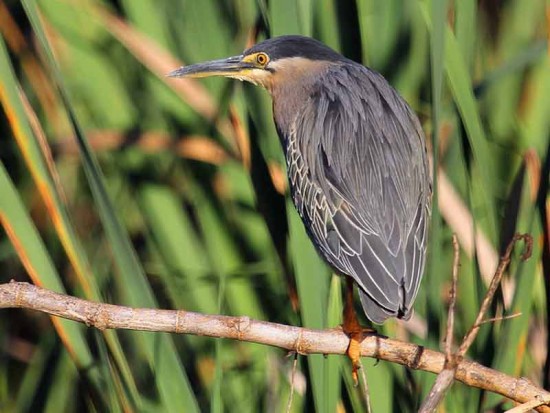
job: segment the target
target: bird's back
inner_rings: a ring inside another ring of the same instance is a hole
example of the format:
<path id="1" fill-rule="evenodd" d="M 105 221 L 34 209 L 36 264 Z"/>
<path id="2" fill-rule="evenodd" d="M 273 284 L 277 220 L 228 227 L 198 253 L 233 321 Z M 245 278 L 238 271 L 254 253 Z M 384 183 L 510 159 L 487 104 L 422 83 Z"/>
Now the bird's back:
<path id="1" fill-rule="evenodd" d="M 284 146 L 293 200 L 311 238 L 323 257 L 340 273 L 353 277 L 360 287 L 360 297 L 367 316 L 373 321 L 379 323 L 392 316 L 407 318 L 416 295 L 424 267 L 430 199 L 430 182 L 424 137 L 416 116 L 404 101 L 379 74 L 350 61 L 341 61 L 330 64 L 307 89 L 308 98 L 301 102 L 288 127 L 278 127 Z"/>

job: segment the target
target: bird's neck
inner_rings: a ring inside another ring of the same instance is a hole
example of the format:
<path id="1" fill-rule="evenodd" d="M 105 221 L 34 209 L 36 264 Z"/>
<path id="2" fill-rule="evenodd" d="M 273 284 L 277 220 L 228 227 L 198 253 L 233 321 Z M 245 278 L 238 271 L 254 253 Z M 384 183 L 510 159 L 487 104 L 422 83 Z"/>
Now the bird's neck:
<path id="1" fill-rule="evenodd" d="M 287 84 L 273 90 L 272 94 L 273 100 L 273 116 L 279 132 L 282 135 L 287 136 L 291 133 L 291 129 L 300 113 L 302 108 L 309 98 L 311 88 L 299 82 L 291 82 L 294 84 Z"/>
<path id="2" fill-rule="evenodd" d="M 296 119 L 300 114 L 304 106 L 308 101 L 320 76 L 327 70 L 330 64 L 323 61 L 311 61 L 299 58 L 285 59 L 284 66 L 276 68 L 269 90 L 273 100 L 273 113 L 274 119 L 280 134 L 288 136 Z"/>

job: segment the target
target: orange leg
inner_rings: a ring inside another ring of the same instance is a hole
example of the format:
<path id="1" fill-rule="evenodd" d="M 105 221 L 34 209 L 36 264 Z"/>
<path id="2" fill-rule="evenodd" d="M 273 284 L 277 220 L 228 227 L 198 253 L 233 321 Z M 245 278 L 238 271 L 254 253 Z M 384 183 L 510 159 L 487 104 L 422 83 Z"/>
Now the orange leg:
<path id="1" fill-rule="evenodd" d="M 364 329 L 360 324 L 354 309 L 353 301 L 354 297 L 353 292 L 353 281 L 350 277 L 346 277 L 346 290 L 343 314 L 343 331 L 350 339 L 349 345 L 347 350 L 347 354 L 352 363 L 352 377 L 356 385 L 358 382 L 358 370 L 360 367 L 360 344 L 364 338 L 364 333 L 371 333 L 376 331 L 372 329 Z"/>

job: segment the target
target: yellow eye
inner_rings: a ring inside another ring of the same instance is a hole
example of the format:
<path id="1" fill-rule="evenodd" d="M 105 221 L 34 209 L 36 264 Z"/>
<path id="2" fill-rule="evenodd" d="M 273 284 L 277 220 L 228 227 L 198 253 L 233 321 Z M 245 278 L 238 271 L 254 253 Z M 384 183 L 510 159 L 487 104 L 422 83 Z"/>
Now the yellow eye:
<path id="1" fill-rule="evenodd" d="M 264 53 L 258 53 L 256 56 L 256 61 L 259 65 L 264 66 L 268 63 L 269 59 L 269 57 Z"/>

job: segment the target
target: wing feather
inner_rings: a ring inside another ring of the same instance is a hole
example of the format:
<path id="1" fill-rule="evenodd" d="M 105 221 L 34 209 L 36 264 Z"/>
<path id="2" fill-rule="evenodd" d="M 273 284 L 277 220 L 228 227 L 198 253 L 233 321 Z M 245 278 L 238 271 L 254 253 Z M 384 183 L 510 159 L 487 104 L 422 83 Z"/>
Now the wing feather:
<path id="1" fill-rule="evenodd" d="M 424 138 L 416 116 L 408 106 L 380 75 L 359 65 L 339 63 L 320 77 L 312 91 L 310 99 L 298 115 L 295 126 L 285 141 L 290 184 L 293 198 L 310 236 L 325 259 L 340 272 L 353 277 L 360 287 L 361 300 L 367 316 L 373 321 L 379 323 L 391 316 L 408 317 L 417 292 L 424 267 L 430 196 L 430 183 Z M 338 71 L 338 76 L 333 76 L 332 71 Z"/>

